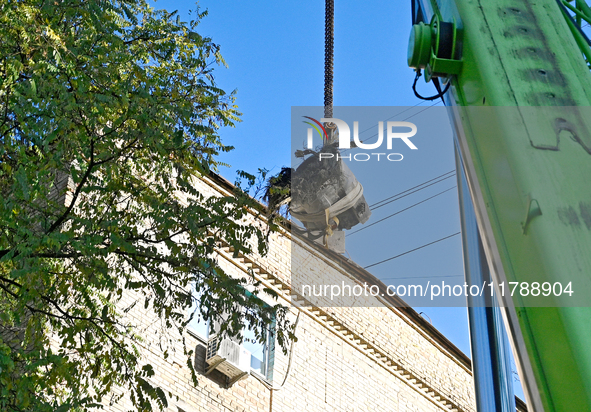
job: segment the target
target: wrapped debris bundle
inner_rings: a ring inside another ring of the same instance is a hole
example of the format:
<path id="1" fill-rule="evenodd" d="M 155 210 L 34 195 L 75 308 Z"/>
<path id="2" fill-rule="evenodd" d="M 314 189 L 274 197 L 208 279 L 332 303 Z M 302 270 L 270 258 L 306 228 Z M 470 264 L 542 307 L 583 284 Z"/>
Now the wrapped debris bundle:
<path id="1" fill-rule="evenodd" d="M 346 164 L 340 158 L 338 149 L 332 145 L 325 145 L 319 152 L 307 158 L 296 170 L 291 172 L 291 197 L 290 212 L 292 216 L 302 222 L 307 230 L 307 236 L 311 239 L 321 243 L 337 253 L 345 253 L 345 236 L 342 230 L 351 228 L 359 223 L 364 223 L 369 219 L 371 212 L 363 194 L 363 188 Z"/>

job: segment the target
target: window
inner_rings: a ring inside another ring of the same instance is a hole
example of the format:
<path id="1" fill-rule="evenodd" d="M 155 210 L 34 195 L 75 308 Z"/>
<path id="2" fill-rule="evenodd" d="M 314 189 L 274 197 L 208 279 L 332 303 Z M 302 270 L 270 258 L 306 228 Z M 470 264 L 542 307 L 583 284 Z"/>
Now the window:
<path id="1" fill-rule="evenodd" d="M 251 353 L 251 370 L 270 380 L 272 379 L 271 373 L 272 369 L 272 354 L 273 344 L 271 343 L 272 333 L 271 334 L 273 328 L 269 328 L 266 333 L 265 340 L 263 343 L 256 341 L 255 334 L 251 329 L 245 328 L 243 332 L 243 339 L 242 346 Z"/>
<path id="2" fill-rule="evenodd" d="M 269 380 L 272 380 L 273 360 L 275 339 L 274 338 L 274 323 L 268 329 L 266 334 L 262 343 L 256 340 L 254 331 L 246 326 L 242 331 L 243 337 L 241 346 L 251 353 L 250 368 L 251 373 L 253 372 Z M 199 337 L 207 341 L 215 332 L 210 322 L 202 319 L 197 312 L 188 327 L 191 331 Z M 196 309 L 193 306 L 192 310 Z"/>

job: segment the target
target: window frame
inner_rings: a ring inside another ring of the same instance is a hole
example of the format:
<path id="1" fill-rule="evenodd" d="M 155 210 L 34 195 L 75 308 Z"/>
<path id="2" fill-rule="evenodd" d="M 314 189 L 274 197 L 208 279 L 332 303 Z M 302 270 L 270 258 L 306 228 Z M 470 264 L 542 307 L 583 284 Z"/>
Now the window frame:
<path id="1" fill-rule="evenodd" d="M 275 335 L 276 323 L 274 318 L 271 323 L 267 328 L 265 332 L 265 341 L 263 344 L 263 361 L 262 359 L 264 373 L 262 373 L 252 367 L 252 360 L 254 356 L 251 352 L 251 357 L 249 370 L 249 374 L 254 375 L 271 383 L 273 378 L 273 373 L 275 350 Z M 205 343 L 209 342 L 210 336 L 212 336 L 212 325 L 210 320 L 205 321 L 201 316 L 197 307 L 190 308 L 197 316 L 193 318 L 191 322 L 187 326 L 187 331 L 198 339 Z M 207 331 L 205 335 L 190 324 L 194 322 L 204 325 Z M 249 330 L 247 325 L 242 330 L 242 341 L 241 346 L 244 347 L 245 332 Z M 253 294 L 247 290 L 244 289 L 245 294 Z"/>

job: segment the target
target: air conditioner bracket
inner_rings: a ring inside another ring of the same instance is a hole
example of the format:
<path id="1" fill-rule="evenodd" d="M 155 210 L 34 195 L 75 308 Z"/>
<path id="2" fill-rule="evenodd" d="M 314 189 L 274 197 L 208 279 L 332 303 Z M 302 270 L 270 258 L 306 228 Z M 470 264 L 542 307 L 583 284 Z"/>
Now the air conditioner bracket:
<path id="1" fill-rule="evenodd" d="M 226 361 L 226 358 L 221 357 L 218 359 L 209 366 L 205 373 L 206 376 L 210 374 L 211 372 L 217 368 L 217 366 Z"/>
<path id="2" fill-rule="evenodd" d="M 248 375 L 249 375 L 249 372 L 246 371 L 242 373 L 229 381 L 227 385 L 228 388 L 240 380 L 244 378 Z"/>

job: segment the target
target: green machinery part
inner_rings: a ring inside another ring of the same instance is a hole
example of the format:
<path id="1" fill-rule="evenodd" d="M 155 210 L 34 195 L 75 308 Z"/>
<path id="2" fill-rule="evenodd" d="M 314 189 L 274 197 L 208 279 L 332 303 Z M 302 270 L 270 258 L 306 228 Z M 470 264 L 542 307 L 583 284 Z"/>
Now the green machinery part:
<path id="1" fill-rule="evenodd" d="M 498 284 L 505 281 L 503 316 L 510 336 L 530 411 L 541 412 L 591 412 L 591 75 L 589 68 L 591 53 L 588 40 L 580 30 L 582 23 L 591 21 L 591 10 L 584 1 L 544 0 L 423 0 L 431 23 L 414 25 L 409 46 L 409 64 L 416 68 L 437 67 L 439 46 L 433 20 L 454 24 L 453 59 L 461 62 L 432 73 L 453 82 L 446 100 L 451 106 L 452 118 L 491 274 Z M 573 293 L 541 299 L 516 293 L 511 297 L 507 289 L 508 282 L 571 285 Z"/>
<path id="2" fill-rule="evenodd" d="M 414 25 L 412 29 L 409 41 L 408 56 L 408 65 L 412 68 L 425 70 L 425 78 L 428 82 L 432 77 L 448 76 L 460 73 L 462 61 L 454 57 L 458 54 L 456 39 L 458 32 L 455 22 L 442 22 L 437 15 L 434 15 L 429 26 L 422 22 Z"/>

